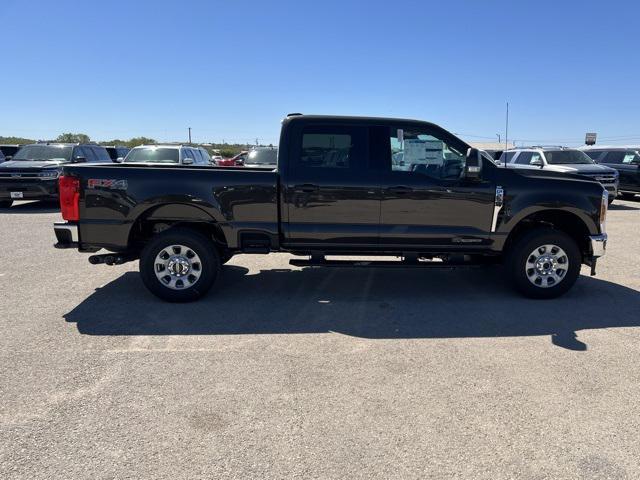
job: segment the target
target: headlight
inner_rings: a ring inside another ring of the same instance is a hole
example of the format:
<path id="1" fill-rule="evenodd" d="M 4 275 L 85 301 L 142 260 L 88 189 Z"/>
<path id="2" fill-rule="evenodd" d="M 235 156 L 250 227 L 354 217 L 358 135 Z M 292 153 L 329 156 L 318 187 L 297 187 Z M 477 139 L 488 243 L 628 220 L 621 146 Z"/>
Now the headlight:
<path id="1" fill-rule="evenodd" d="M 60 174 L 60 170 L 54 169 L 50 170 L 47 170 L 43 171 L 38 174 L 38 177 L 44 179 L 54 179 L 58 178 Z"/>
<path id="2" fill-rule="evenodd" d="M 604 233 L 606 224 L 606 217 L 608 206 L 608 199 L 609 195 L 607 190 L 603 189 L 601 201 L 600 214 L 600 228 L 602 233 Z"/>

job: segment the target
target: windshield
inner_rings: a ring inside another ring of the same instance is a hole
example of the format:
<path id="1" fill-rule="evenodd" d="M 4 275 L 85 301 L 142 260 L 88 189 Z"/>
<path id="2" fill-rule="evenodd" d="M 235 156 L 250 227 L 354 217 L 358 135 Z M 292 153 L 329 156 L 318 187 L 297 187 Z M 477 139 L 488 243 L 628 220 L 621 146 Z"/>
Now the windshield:
<path id="1" fill-rule="evenodd" d="M 72 150 L 72 146 L 52 145 L 28 145 L 23 147 L 13 156 L 13 160 L 20 161 L 33 161 L 37 160 L 50 161 L 70 161 Z"/>
<path id="2" fill-rule="evenodd" d="M 588 156 L 584 152 L 576 150 L 562 150 L 560 151 L 545 151 L 545 154 L 548 164 L 553 165 L 576 164 L 594 164 L 595 162 Z"/>
<path id="3" fill-rule="evenodd" d="M 165 163 L 179 163 L 179 148 L 146 147 L 141 148 L 133 148 L 125 158 L 125 163 L 136 162 Z"/>
<path id="4" fill-rule="evenodd" d="M 253 150 L 249 152 L 248 157 L 246 162 L 250 164 L 270 164 L 277 165 L 277 149 L 273 149 L 263 149 Z"/>

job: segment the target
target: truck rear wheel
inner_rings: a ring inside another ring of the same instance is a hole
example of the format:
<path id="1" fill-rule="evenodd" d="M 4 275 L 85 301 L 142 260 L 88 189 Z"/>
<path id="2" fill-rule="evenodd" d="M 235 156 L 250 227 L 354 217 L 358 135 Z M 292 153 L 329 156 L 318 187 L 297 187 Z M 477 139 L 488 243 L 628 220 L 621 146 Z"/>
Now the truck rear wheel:
<path id="1" fill-rule="evenodd" d="M 509 252 L 506 266 L 509 272 L 514 286 L 519 292 L 528 297 L 541 299 L 557 297 L 564 294 L 573 286 L 579 275 L 581 264 L 581 254 L 577 244 L 571 237 L 563 232 L 546 228 L 541 228 L 530 231 L 515 242 Z"/>
<path id="2" fill-rule="evenodd" d="M 213 242 L 204 235 L 196 231 L 183 228 L 176 228 L 165 231 L 154 238 L 144 247 L 140 257 L 140 273 L 144 284 L 154 295 L 166 301 L 173 302 L 187 302 L 196 300 L 205 295 L 212 286 L 218 276 L 221 266 L 219 254 Z"/>

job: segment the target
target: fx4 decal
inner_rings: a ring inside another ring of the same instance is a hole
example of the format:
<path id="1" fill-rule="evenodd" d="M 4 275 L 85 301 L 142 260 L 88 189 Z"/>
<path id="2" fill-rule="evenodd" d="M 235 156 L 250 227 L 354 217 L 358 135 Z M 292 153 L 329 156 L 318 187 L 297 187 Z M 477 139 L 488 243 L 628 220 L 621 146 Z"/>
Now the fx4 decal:
<path id="1" fill-rule="evenodd" d="M 127 189 L 127 180 L 105 179 L 88 179 L 87 184 L 87 188 L 91 188 L 91 189 L 100 187 L 105 188 L 125 190 Z"/>

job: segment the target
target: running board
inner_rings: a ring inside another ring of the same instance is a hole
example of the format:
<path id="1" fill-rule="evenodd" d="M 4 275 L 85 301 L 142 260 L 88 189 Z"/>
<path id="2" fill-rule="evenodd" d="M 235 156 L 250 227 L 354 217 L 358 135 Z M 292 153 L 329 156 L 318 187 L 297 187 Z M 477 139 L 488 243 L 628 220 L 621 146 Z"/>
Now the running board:
<path id="1" fill-rule="evenodd" d="M 444 268 L 467 267 L 474 267 L 480 265 L 468 262 L 464 262 L 422 261 L 404 261 L 382 260 L 363 261 L 361 260 L 333 260 L 315 261 L 311 259 L 292 259 L 288 262 L 293 266 L 302 267 L 364 267 L 387 268 Z"/>

